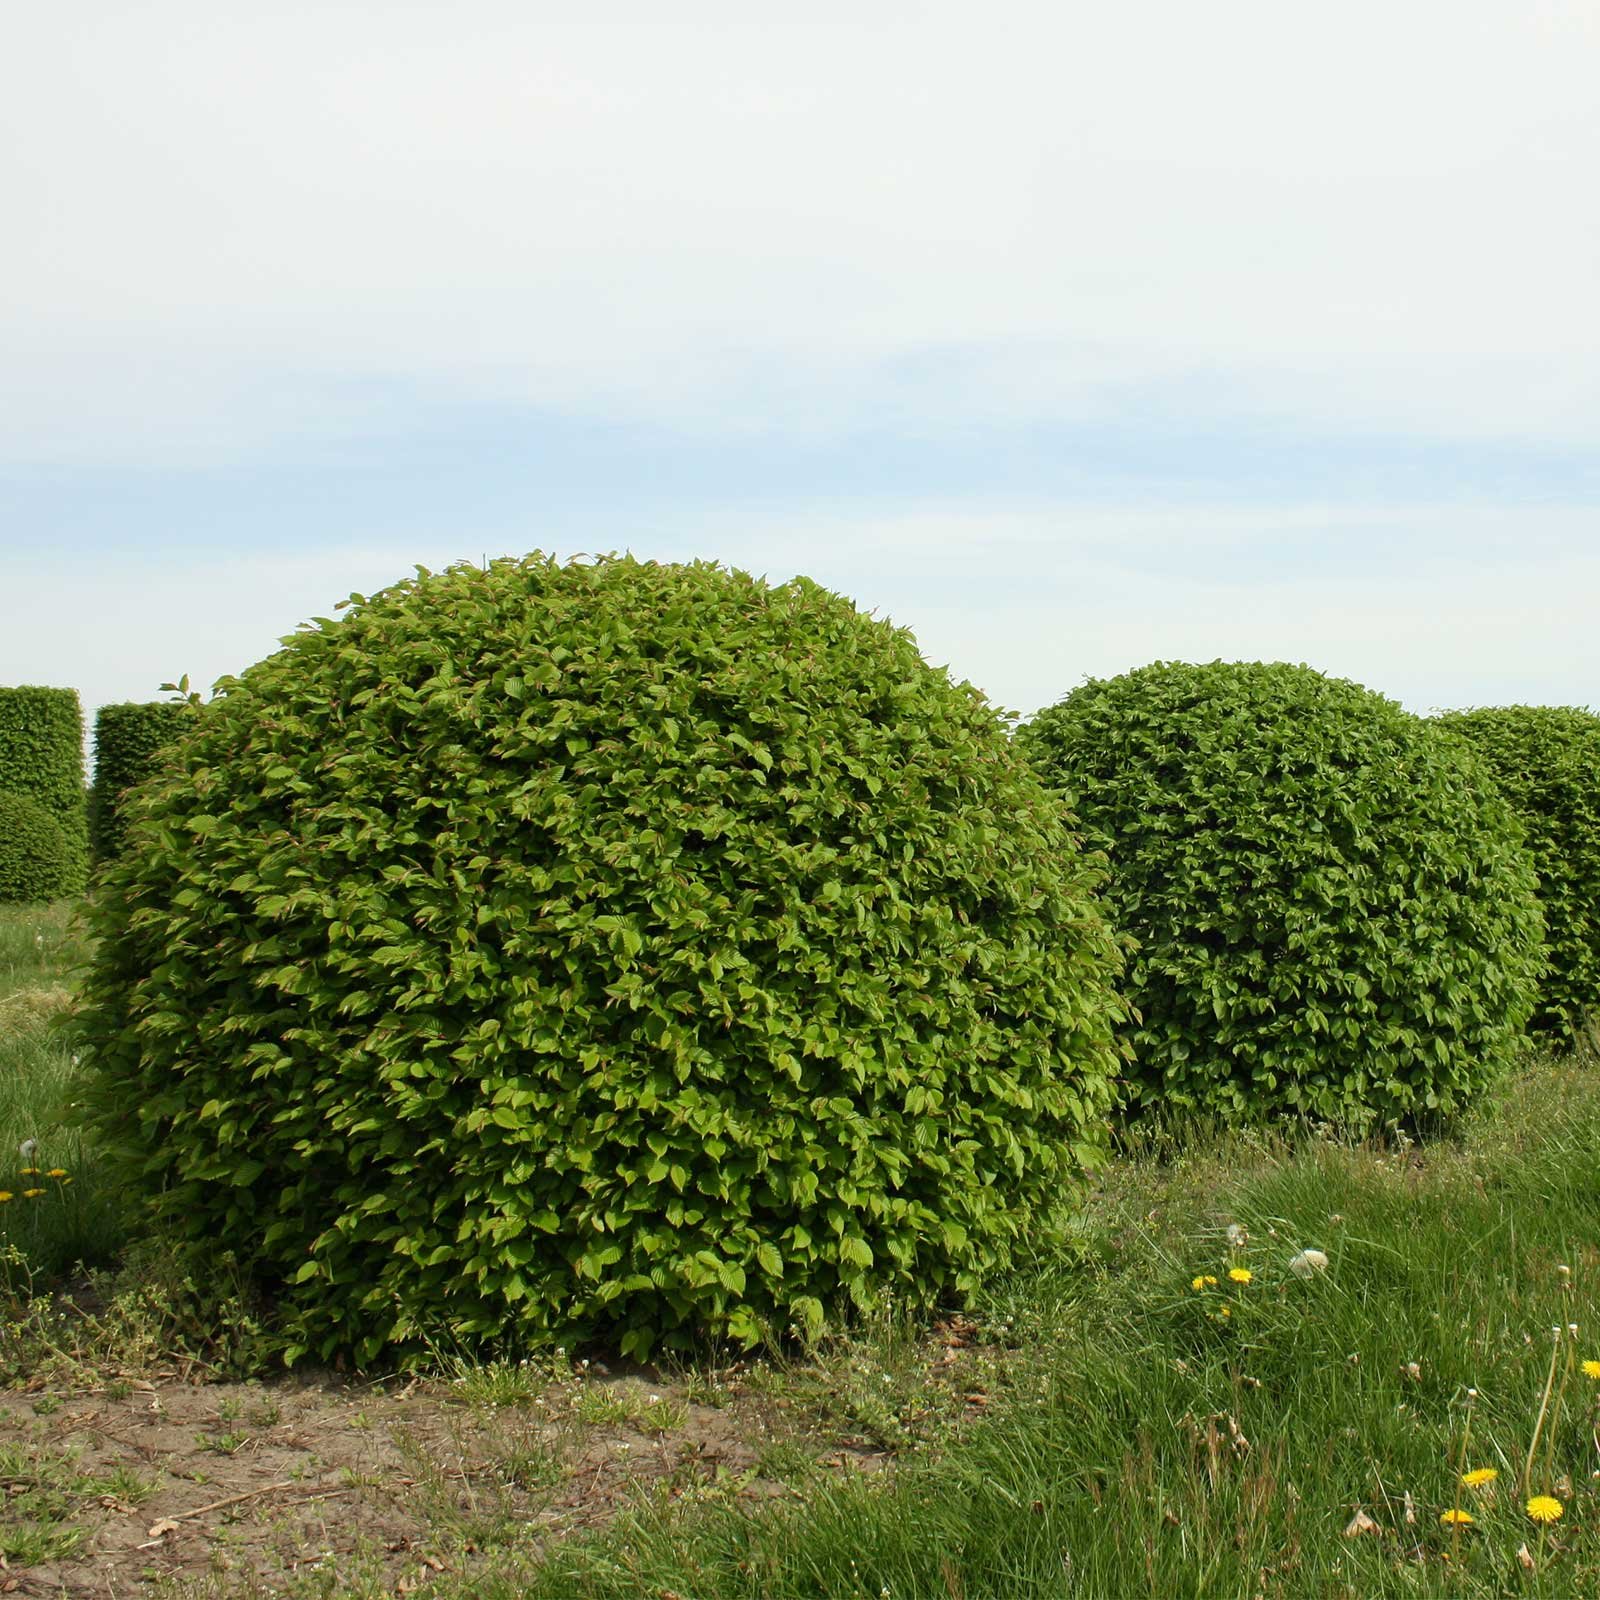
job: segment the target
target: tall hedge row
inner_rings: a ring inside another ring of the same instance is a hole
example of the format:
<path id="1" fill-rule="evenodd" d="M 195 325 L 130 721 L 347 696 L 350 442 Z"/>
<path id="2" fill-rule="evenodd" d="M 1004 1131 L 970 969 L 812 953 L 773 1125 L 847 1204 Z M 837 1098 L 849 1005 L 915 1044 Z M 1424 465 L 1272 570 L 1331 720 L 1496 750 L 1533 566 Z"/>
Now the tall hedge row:
<path id="1" fill-rule="evenodd" d="M 36 686 L 0 687 L 0 790 L 32 800 L 58 821 L 68 843 L 68 862 L 61 894 L 77 893 L 85 883 L 88 860 L 87 814 L 83 756 L 84 723 L 77 690 Z"/>
<path id="2" fill-rule="evenodd" d="M 94 859 L 100 863 L 121 854 L 126 828 L 122 807 L 127 792 L 159 771 L 162 755 L 194 717 L 194 707 L 181 701 L 120 703 L 102 706 L 96 714 L 94 739 L 95 773 L 89 811 L 90 837 Z"/>
<path id="3" fill-rule="evenodd" d="M 1466 738 L 1493 773 L 1497 786 L 1521 819 L 1538 875 L 1550 949 L 1550 962 L 1532 1025 L 1543 1031 L 1567 1034 L 1600 1017 L 1600 717 L 1588 709 L 1518 705 L 1450 713 L 1438 719 L 1443 726 Z"/>

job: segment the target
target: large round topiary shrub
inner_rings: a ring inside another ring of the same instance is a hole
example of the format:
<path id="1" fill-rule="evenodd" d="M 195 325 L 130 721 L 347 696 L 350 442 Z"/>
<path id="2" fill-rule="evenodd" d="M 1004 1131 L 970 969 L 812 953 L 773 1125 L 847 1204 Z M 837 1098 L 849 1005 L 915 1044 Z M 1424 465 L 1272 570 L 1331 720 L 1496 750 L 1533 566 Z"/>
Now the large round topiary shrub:
<path id="1" fill-rule="evenodd" d="M 38 802 L 26 796 L 0 790 L 0 903 L 50 902 L 81 887 L 81 864 L 70 837 L 58 818 Z"/>
<path id="2" fill-rule="evenodd" d="M 1048 780 L 1066 791 L 1088 838 L 1110 852 L 1112 916 L 1138 943 L 1125 992 L 1142 1019 L 1132 1029 L 1131 1107 L 1216 1112 L 1230 1119 L 1300 1114 L 1356 1127 L 1454 1112 L 1513 1055 L 1523 1034 L 1543 966 L 1542 923 L 1529 862 L 1513 815 L 1468 750 L 1382 696 L 1299 665 L 1159 663 L 1108 681 L 1090 681 L 1018 731 L 1018 744 Z"/>
<path id="3" fill-rule="evenodd" d="M 288 1345 L 368 1361 L 445 1343 L 603 1332 L 634 1354 L 656 1343 L 815 1328 L 848 1298 L 934 1302 L 1007 1262 L 1102 1137 L 1118 1055 L 1120 949 L 1092 900 L 1099 878 L 981 695 L 923 663 L 910 637 L 803 579 L 776 588 L 712 565 L 564 564 L 538 555 L 406 581 L 286 640 L 283 650 L 218 688 L 162 773 L 131 798 L 126 855 L 108 867 L 94 913 L 101 944 L 82 998 L 100 1128 L 175 1230 L 203 1250 L 228 1250 L 275 1292 Z"/>
<path id="4" fill-rule="evenodd" d="M 1539 893 L 1546 919 L 1550 961 L 1533 1020 L 1538 1029 L 1573 1034 L 1589 1019 L 1600 1019 L 1600 716 L 1584 708 L 1512 706 L 1451 713 L 1438 719 L 1444 727 L 1466 738 L 1493 773 L 1496 782 L 1522 822 L 1539 879 Z"/>

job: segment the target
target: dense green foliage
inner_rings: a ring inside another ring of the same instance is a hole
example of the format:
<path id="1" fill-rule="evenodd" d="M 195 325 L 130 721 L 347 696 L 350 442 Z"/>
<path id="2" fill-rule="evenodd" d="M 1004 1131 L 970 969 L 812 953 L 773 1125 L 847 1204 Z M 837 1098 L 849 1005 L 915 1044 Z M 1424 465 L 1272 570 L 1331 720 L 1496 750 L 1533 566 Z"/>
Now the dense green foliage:
<path id="1" fill-rule="evenodd" d="M 73 890 L 77 868 L 73 845 L 57 818 L 34 799 L 0 790 L 0 903 L 52 902 Z"/>
<path id="2" fill-rule="evenodd" d="M 1542 924 L 1531 867 L 1515 819 L 1467 748 L 1381 696 L 1303 666 L 1159 663 L 1110 681 L 1089 681 L 1018 732 L 1019 745 L 1076 808 L 1086 834 L 1110 852 L 1113 918 L 1139 942 L 1126 993 L 1137 1010 L 1131 1104 L 1247 1116 L 1299 1113 L 1353 1126 L 1455 1112 L 1509 1060 L 1521 1041 L 1543 967 Z"/>
<path id="3" fill-rule="evenodd" d="M 924 664 L 910 637 L 803 579 L 776 588 L 711 565 L 560 564 L 539 555 L 418 576 L 296 635 L 201 707 L 173 765 L 132 799 L 129 850 L 107 870 L 96 910 L 99 951 L 83 997 L 100 1130 L 181 1234 L 234 1253 L 271 1286 L 295 1346 L 371 1360 L 434 1339 L 485 1339 L 605 1330 L 631 1352 L 708 1333 L 750 1342 L 888 1292 L 914 1304 L 963 1293 L 1011 1257 L 1101 1140 L 1117 1054 L 1119 948 L 1092 901 L 1099 878 L 980 694 Z"/>
<path id="4" fill-rule="evenodd" d="M 1444 726 L 1466 737 L 1494 774 L 1495 780 L 1521 821 L 1540 881 L 1539 893 L 1546 917 L 1550 962 L 1533 1020 L 1536 1027 L 1567 1033 L 1582 1026 L 1584 1018 L 1600 1018 L 1600 716 L 1586 709 L 1512 706 L 1453 713 L 1439 719 Z"/>
<path id="5" fill-rule="evenodd" d="M 191 721 L 195 709 L 185 702 L 124 703 L 101 706 L 96 714 L 94 736 L 95 765 L 90 807 L 90 834 L 93 857 L 98 863 L 121 853 L 125 829 L 121 808 L 125 793 L 154 774 L 166 749 Z"/>
<path id="6" fill-rule="evenodd" d="M 83 762 L 83 719 L 77 691 L 70 689 L 26 686 L 0 688 L 0 790 L 28 797 L 49 811 L 60 823 L 68 843 L 69 865 L 63 893 L 76 893 L 83 885 L 87 868 L 87 825 Z"/>

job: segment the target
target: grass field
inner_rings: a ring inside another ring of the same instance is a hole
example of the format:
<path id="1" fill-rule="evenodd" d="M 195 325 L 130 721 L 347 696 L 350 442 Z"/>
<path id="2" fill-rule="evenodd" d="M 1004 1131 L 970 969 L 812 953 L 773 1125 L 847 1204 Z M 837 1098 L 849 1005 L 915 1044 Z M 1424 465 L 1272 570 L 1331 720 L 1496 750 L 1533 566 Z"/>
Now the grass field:
<path id="1" fill-rule="evenodd" d="M 40 1168 L 0 1178 L 0 1240 L 9 1298 L 0 1335 L 0 1473 L 12 1486 L 0 1550 L 55 1592 L 207 1596 L 378 1596 L 403 1581 L 443 1599 L 1018 1600 L 1028 1597 L 1575 1595 L 1600 1587 L 1600 1375 L 1600 1269 L 1600 1063 L 1585 1055 L 1535 1060 L 1448 1142 L 1360 1146 L 1226 1134 L 1122 1157 L 1074 1211 L 1066 1242 L 935 1326 L 884 1319 L 819 1349 L 747 1364 L 627 1370 L 595 1350 L 529 1367 L 452 1368 L 403 1388 L 324 1375 L 222 1374 L 249 1346 L 243 1301 L 173 1279 L 70 1126 L 74 1064 L 50 1022 L 69 1005 L 76 945 L 66 908 L 0 914 L 0 1163 Z M 80 1311 L 44 1292 L 67 1284 Z"/>

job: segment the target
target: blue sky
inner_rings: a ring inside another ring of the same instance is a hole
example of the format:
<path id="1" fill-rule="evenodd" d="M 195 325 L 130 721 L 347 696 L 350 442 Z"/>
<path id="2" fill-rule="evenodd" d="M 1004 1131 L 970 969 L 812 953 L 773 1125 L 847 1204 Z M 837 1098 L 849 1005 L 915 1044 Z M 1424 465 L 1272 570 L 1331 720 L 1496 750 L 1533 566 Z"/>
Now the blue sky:
<path id="1" fill-rule="evenodd" d="M 9 223 L 0 345 L 0 681 L 74 684 L 89 707 L 243 669 L 306 618 L 427 564 L 537 548 L 716 558 L 782 578 L 801 570 L 914 630 L 929 657 L 1026 713 L 1082 680 L 1162 657 L 1288 657 L 1367 682 L 1418 709 L 1517 700 L 1600 702 L 1600 202 L 1600 13 L 1591 4 L 1358 0 L 1325 13 L 1246 0 L 1207 10 L 1165 0 L 1106 5 L 679 6 L 335 3 L 252 12 L 157 0 L 136 10 L 96 3 L 25 17 L 0 69 L 0 193 Z"/>

